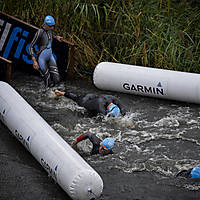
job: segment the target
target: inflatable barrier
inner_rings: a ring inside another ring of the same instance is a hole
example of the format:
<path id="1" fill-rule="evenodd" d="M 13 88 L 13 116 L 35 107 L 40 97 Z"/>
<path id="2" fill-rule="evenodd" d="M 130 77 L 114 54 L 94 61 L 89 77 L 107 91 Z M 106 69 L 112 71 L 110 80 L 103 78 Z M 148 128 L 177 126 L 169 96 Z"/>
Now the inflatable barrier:
<path id="1" fill-rule="evenodd" d="M 65 142 L 29 104 L 7 83 L 0 81 L 0 119 L 9 129 L 12 133 L 38 161 L 48 173 L 67 193 L 73 200 L 89 200 L 98 198 L 101 194 L 103 189 L 103 181 L 96 171 L 89 165 L 85 162 L 83 158 Z"/>
<path id="2" fill-rule="evenodd" d="M 146 96 L 182 101 L 200 104 L 200 74 L 191 73 L 176 71 L 145 67 L 107 62 L 102 62 L 96 66 L 93 75 L 93 81 L 96 87 L 103 90 L 107 90 Z"/>

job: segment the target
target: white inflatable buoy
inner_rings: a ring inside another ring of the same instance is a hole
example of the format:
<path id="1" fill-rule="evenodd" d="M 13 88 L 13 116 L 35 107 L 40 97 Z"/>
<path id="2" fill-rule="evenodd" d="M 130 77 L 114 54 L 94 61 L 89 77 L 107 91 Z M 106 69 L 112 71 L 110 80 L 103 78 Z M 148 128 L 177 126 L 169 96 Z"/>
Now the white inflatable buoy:
<path id="1" fill-rule="evenodd" d="M 75 151 L 55 131 L 51 127 L 10 85 L 4 82 L 0 81 L 0 120 L 9 128 L 12 133 L 26 148 L 37 160 L 54 180 L 63 188 L 72 199 L 77 200 L 89 200 L 99 198 L 103 189 L 103 181 L 97 172 Z"/>
<path id="2" fill-rule="evenodd" d="M 96 66 L 93 75 L 93 81 L 96 87 L 103 90 L 107 90 L 120 92 L 154 97 L 194 103 L 200 104 L 200 74 L 191 73 L 153 68 L 137 66 L 132 65 L 115 63 L 109 62 L 102 62 Z"/>

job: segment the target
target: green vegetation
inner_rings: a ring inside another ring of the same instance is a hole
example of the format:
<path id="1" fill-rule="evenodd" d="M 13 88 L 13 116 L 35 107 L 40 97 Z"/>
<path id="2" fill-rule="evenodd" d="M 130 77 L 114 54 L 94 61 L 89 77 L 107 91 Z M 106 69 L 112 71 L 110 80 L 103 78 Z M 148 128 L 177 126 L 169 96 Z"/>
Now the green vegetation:
<path id="1" fill-rule="evenodd" d="M 199 31 L 200 13 L 200 4 L 199 0 L 114 0 L 107 1 L 99 0 L 45 0 L 22 0 L 20 1 L 8 0 L 1 1 L 1 10 L 6 13 L 12 15 L 36 26 L 40 26 L 43 20 L 46 15 L 51 15 L 55 17 L 57 23 L 56 28 L 57 33 L 63 36 L 68 40 L 73 42 L 78 46 L 77 58 L 82 65 L 83 70 L 90 71 L 100 62 L 104 61 L 108 61 L 124 63 L 183 71 L 200 73 L 200 47 L 200 35 Z"/>

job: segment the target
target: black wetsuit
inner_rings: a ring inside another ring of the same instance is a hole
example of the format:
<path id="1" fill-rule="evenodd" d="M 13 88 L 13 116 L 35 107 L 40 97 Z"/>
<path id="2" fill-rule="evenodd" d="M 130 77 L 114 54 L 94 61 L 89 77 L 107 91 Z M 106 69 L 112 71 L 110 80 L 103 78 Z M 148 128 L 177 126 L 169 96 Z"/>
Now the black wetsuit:
<path id="1" fill-rule="evenodd" d="M 111 103 L 113 103 L 117 105 L 120 109 L 121 114 L 124 115 L 126 114 L 126 111 L 119 100 L 119 99 L 114 96 L 110 95 L 100 95 L 90 94 L 82 95 L 78 95 L 74 93 L 69 92 L 65 92 L 65 94 L 64 96 L 73 100 L 79 105 L 87 109 L 88 112 L 93 116 L 98 114 L 99 113 L 106 115 L 107 113 L 107 106 Z"/>
<path id="2" fill-rule="evenodd" d="M 77 139 L 76 137 L 77 142 L 79 142 L 86 139 L 89 139 L 93 145 L 92 152 L 91 150 L 91 155 L 98 154 L 99 154 L 99 149 L 101 141 L 97 136 L 91 133 L 87 133 L 85 134 L 81 134 Z M 112 150 L 107 153 L 109 154 L 113 154 L 113 151 Z"/>
<path id="3" fill-rule="evenodd" d="M 48 31 L 42 28 L 40 28 L 36 33 L 29 47 L 29 52 L 31 56 L 34 56 L 35 51 L 34 48 L 36 44 L 37 46 L 36 56 L 40 69 L 39 67 L 39 71 L 44 81 L 46 87 L 50 86 L 51 85 L 53 86 L 60 81 L 60 77 L 58 71 L 57 65 L 54 57 L 52 53 L 52 47 L 51 49 L 52 43 L 52 41 L 54 36 L 52 35 L 52 31 L 48 30 Z"/>
<path id="4" fill-rule="evenodd" d="M 180 177 L 178 176 L 186 178 L 191 178 L 190 174 L 193 168 L 191 168 L 187 170 L 183 170 L 177 173 L 176 177 Z"/>

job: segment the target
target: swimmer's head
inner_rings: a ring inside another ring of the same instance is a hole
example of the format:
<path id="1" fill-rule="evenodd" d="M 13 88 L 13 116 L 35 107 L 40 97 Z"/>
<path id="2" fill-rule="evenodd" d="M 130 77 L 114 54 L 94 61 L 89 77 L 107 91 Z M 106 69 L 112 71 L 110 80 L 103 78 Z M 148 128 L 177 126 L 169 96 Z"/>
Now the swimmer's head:
<path id="1" fill-rule="evenodd" d="M 118 106 L 116 104 L 110 103 L 107 108 L 108 115 L 114 117 L 118 117 L 116 116 L 120 115 L 120 110 Z"/>
<path id="2" fill-rule="evenodd" d="M 191 172 L 190 175 L 191 178 L 200 178 L 200 167 L 194 167 Z"/>
<path id="3" fill-rule="evenodd" d="M 49 16 L 46 16 L 44 20 L 44 24 L 48 26 L 54 26 L 55 25 L 55 21 L 53 17 L 48 15 Z"/>
<path id="4" fill-rule="evenodd" d="M 114 140 L 112 138 L 108 137 L 106 138 L 102 141 L 99 149 L 99 153 L 102 154 L 108 154 L 112 149 L 114 145 Z"/>

